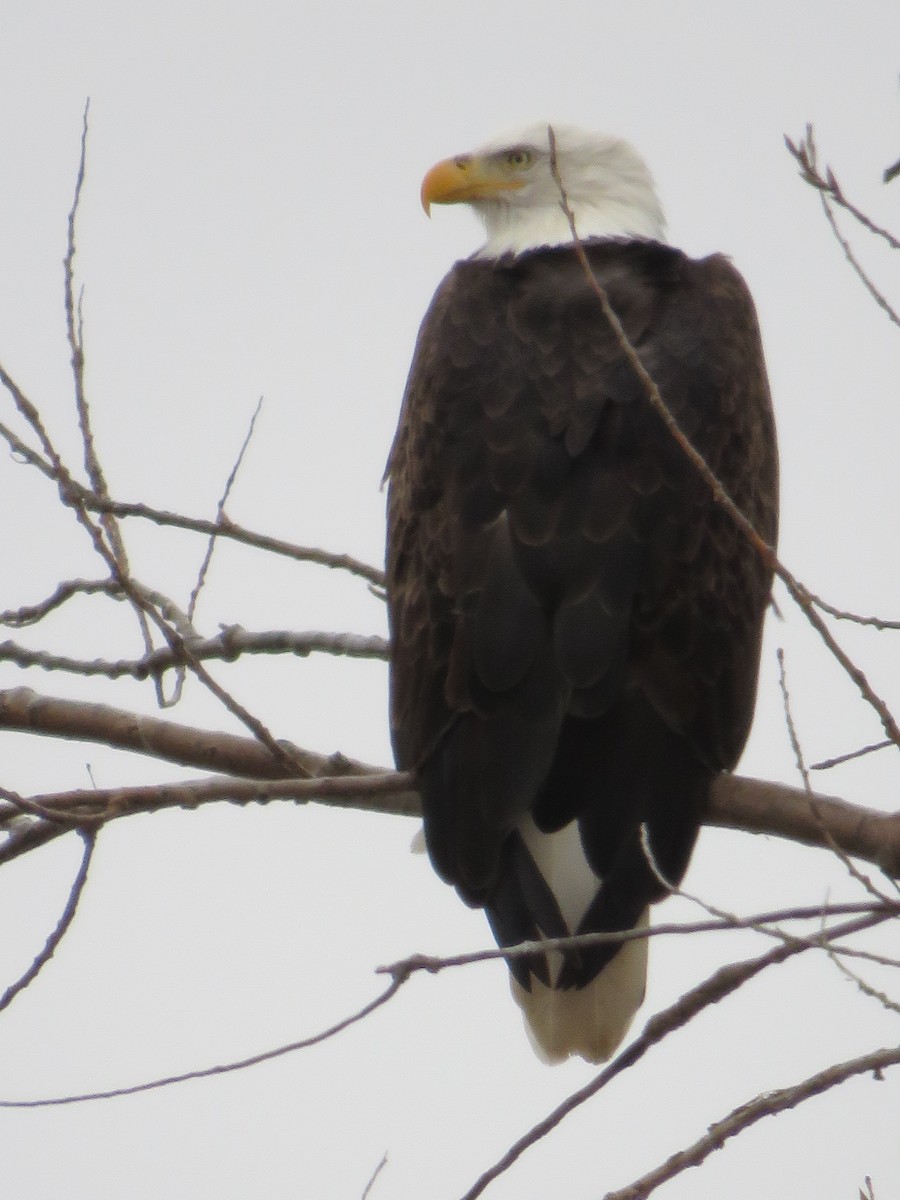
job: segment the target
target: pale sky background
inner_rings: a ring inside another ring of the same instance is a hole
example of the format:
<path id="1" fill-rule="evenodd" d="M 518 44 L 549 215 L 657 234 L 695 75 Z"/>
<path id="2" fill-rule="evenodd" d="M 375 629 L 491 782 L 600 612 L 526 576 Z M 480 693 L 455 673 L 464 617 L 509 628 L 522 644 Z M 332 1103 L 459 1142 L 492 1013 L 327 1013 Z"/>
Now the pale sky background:
<path id="1" fill-rule="evenodd" d="M 747 278 L 759 308 L 779 422 L 783 476 L 782 559 L 812 588 L 842 607 L 900 617 L 898 336 L 855 280 L 781 142 L 814 120 L 823 156 L 871 216 L 900 229 L 900 181 L 884 189 L 880 171 L 900 155 L 900 7 L 894 2 L 523 2 L 254 4 L 4 1 L 0 10 L 0 359 L 30 394 L 73 464 L 79 458 L 64 337 L 61 267 L 85 98 L 92 97 L 88 168 L 78 238 L 90 391 L 98 443 L 115 496 L 211 516 L 259 395 L 266 403 L 229 512 L 247 526 L 381 562 L 383 539 L 381 478 L 418 323 L 444 270 L 478 245 L 479 229 L 465 210 L 421 214 L 417 188 L 429 164 L 528 119 L 570 120 L 630 137 L 656 173 L 673 241 L 694 255 L 726 250 Z M 0 1100 L 109 1088 L 233 1059 L 314 1033 L 357 1008 L 382 988 L 373 968 L 415 951 L 450 953 L 489 945 L 488 929 L 410 852 L 411 821 L 291 806 L 221 807 L 122 822 L 104 832 L 76 925 L 39 981 L 0 1016 Z M 356 1200 L 385 1151 L 389 1154 L 371 1200 L 454 1200 L 521 1134 L 594 1073 L 580 1062 L 551 1070 L 533 1058 L 499 963 L 413 981 L 389 1008 L 332 1042 L 244 1073 L 111 1102 L 0 1115 L 1 1191 L 17 1200 L 186 1200 L 193 1197 Z M 796 1082 L 831 1062 L 897 1042 L 898 1020 L 810 954 L 706 1013 L 569 1119 L 487 1191 L 492 1200 L 594 1200 L 652 1167 L 757 1092 Z M 659 1192 L 668 1200 L 854 1200 L 868 1173 L 878 1200 L 900 1197 L 900 1072 L 880 1083 L 862 1079 L 756 1128 Z M 389 764 L 383 665 L 290 659 L 252 661 L 216 674 L 280 736 L 313 749 Z M 797 723 L 810 761 L 878 740 L 879 724 L 782 594 L 786 620 L 769 629 L 756 727 L 742 771 L 795 782 L 773 657 L 784 646 Z M 223 544 L 199 613 L 204 627 L 384 630 L 383 608 L 358 582 Z M 855 894 L 829 856 L 746 835 L 705 831 L 686 886 L 720 906 L 744 912 Z M 43 479 L 7 458 L 1 463 L 3 608 L 39 600 L 63 577 L 104 573 Z M 0 990 L 27 966 L 59 914 L 78 860 L 74 837 L 0 872 Z M 98 784 L 184 778 L 187 773 L 96 748 L 5 735 L 2 784 L 33 793 Z M 634 1028 L 722 963 L 763 949 L 750 935 L 654 942 L 649 995 Z M 21 641 L 110 658 L 140 651 L 128 614 L 87 601 Z M 184 602 L 204 548 L 200 539 L 127 525 L 136 573 Z M 886 752 L 818 779 L 820 789 L 885 809 L 897 805 L 897 754 Z M 153 711 L 150 685 L 94 685 L 4 666 L 0 682 Z M 878 689 L 897 705 L 900 654 L 890 635 L 840 629 Z M 195 683 L 174 719 L 235 731 Z M 897 301 L 897 260 L 857 238 L 866 262 Z M 698 915 L 674 900 L 658 914 L 669 921 Z"/>

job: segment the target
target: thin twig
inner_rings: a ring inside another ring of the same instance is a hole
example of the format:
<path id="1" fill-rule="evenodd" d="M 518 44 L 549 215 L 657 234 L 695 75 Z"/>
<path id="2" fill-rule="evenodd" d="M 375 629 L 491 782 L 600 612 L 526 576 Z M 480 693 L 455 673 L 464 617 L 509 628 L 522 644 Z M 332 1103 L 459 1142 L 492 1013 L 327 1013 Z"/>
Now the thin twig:
<path id="1" fill-rule="evenodd" d="M 225 516 L 225 506 L 229 497 L 253 434 L 257 418 L 261 410 L 263 401 L 261 396 L 250 421 L 249 427 L 235 462 L 226 481 L 224 489 L 217 506 L 216 519 L 220 523 Z M 210 534 L 195 584 L 191 592 L 185 617 L 186 624 L 192 627 L 200 594 L 205 584 L 219 534 Z M 186 675 L 184 665 L 179 665 L 176 671 L 173 692 L 165 707 L 172 707 L 178 703 L 182 697 Z"/>
<path id="2" fill-rule="evenodd" d="M 17 995 L 24 991 L 53 956 L 57 948 L 70 927 L 74 919 L 87 877 L 96 841 L 94 833 L 82 830 L 83 852 L 79 868 L 70 890 L 66 904 L 54 929 L 48 937 L 45 944 L 28 969 L 17 981 L 10 985 L 0 997 L 0 1011 L 6 1009 Z"/>
<path id="3" fill-rule="evenodd" d="M 108 545 L 100 528 L 92 521 L 82 497 L 84 490 L 79 488 L 54 446 L 36 407 L 0 367 L 0 380 L 12 396 L 19 412 L 37 437 L 50 464 L 63 502 L 71 510 L 89 538 L 95 551 L 102 559 L 126 596 L 139 606 L 162 634 L 174 653 L 182 654 L 193 672 L 216 698 L 280 761 L 288 765 L 292 763 L 289 753 L 273 736 L 266 726 L 212 677 L 199 662 L 194 661 L 184 640 L 167 622 L 155 605 L 145 598 L 121 568 L 115 554 Z"/>
<path id="4" fill-rule="evenodd" d="M 809 592 L 811 601 L 816 607 L 821 609 L 836 619 L 874 628 L 880 631 L 900 631 L 900 621 L 872 616 L 866 616 L 835 607 L 816 594 Z"/>
<path id="5" fill-rule="evenodd" d="M 846 260 L 871 297 L 893 323 L 900 328 L 900 316 L 893 307 L 865 270 L 860 263 L 848 241 L 841 232 L 829 202 L 824 194 L 820 192 L 820 203 L 833 235 L 840 246 Z"/>
<path id="6" fill-rule="evenodd" d="M 21 415 L 25 418 L 38 438 L 53 469 L 63 503 L 72 510 L 78 522 L 89 536 L 95 551 L 105 563 L 125 595 L 141 608 L 162 634 L 174 654 L 183 656 L 188 666 L 207 688 L 279 761 L 297 766 L 286 749 L 273 736 L 266 726 L 219 684 L 193 656 L 187 643 L 167 621 L 158 609 L 123 571 L 115 554 L 108 546 L 100 528 L 92 521 L 76 484 L 50 440 L 37 409 L 21 391 L 17 389 L 11 392 Z"/>
<path id="7" fill-rule="evenodd" d="M 841 915 L 882 913 L 886 916 L 900 915 L 900 902 L 889 901 L 878 905 L 869 902 L 799 907 L 763 913 L 744 918 L 703 905 L 716 915 L 711 920 L 685 923 L 663 923 L 620 931 L 591 933 L 523 942 L 509 947 L 495 947 L 449 956 L 435 956 L 417 954 L 377 968 L 377 973 L 395 976 L 420 972 L 437 974 L 444 970 L 502 959 L 508 961 L 530 956 L 538 952 L 562 951 L 592 948 L 600 945 L 671 936 L 681 936 L 749 930 L 777 936 L 783 940 L 787 936 L 781 931 L 768 930 L 766 926 L 789 921 L 814 921 L 821 925 L 823 918 Z M 794 940 L 803 941 L 811 948 L 827 948 L 820 936 L 808 937 L 798 936 Z M 674 893 L 693 901 L 697 899 L 676 889 Z"/>
<path id="8" fill-rule="evenodd" d="M 843 960 L 842 956 L 829 951 L 829 956 L 833 964 L 844 976 L 848 980 L 854 983 L 861 992 L 871 998 L 876 1000 L 887 1010 L 900 1016 L 900 1003 L 890 998 L 886 994 L 875 988 L 865 980 L 856 972 L 851 970 Z M 900 963 L 894 962 L 888 964 L 895 968 L 900 967 Z"/>
<path id="9" fill-rule="evenodd" d="M 361 1200 L 367 1200 L 379 1175 L 386 1165 L 389 1158 L 386 1151 L 381 1160 L 370 1177 L 368 1182 L 362 1194 Z"/>
<path id="10" fill-rule="evenodd" d="M 324 1042 L 364 1019 L 390 1001 L 405 981 L 397 979 L 392 981 L 385 991 L 358 1011 L 318 1034 L 236 1061 L 191 1071 L 121 1088 L 35 1100 L 0 1100 L 0 1109 L 26 1109 L 56 1107 L 92 1101 L 125 1097 L 179 1084 L 190 1080 L 203 1079 L 247 1069 Z"/>
<path id="11" fill-rule="evenodd" d="M 67 337 L 70 351 L 75 403 L 83 449 L 83 464 L 93 492 L 109 500 L 108 484 L 96 449 L 84 379 L 85 358 L 83 343 L 83 321 L 80 295 L 76 304 L 74 263 L 76 252 L 76 223 L 85 177 L 90 104 L 89 98 L 84 109 L 79 161 L 74 195 L 67 222 L 67 247 L 64 262 L 65 285 L 64 291 Z M 118 521 L 114 514 L 106 512 L 101 517 L 101 524 L 118 574 L 124 578 L 130 575 L 128 556 Z M 132 607 L 137 620 L 146 653 L 153 652 L 153 642 L 147 612 L 132 599 Z M 164 700 L 161 680 L 155 679 L 158 703 L 162 704 Z"/>
<path id="12" fill-rule="evenodd" d="M 200 593 L 204 585 L 216 544 L 220 534 L 218 527 L 226 520 L 225 506 L 229 498 L 247 450 L 251 442 L 264 399 L 260 397 L 251 419 L 241 447 L 227 479 L 216 510 L 216 531 L 210 534 L 203 560 L 199 569 L 197 580 L 191 594 L 187 611 L 188 618 L 193 621 Z"/>
<path id="13" fill-rule="evenodd" d="M 885 739 L 847 753 L 814 763 L 809 766 L 809 771 L 823 771 L 886 748 L 893 746 L 893 742 Z"/>

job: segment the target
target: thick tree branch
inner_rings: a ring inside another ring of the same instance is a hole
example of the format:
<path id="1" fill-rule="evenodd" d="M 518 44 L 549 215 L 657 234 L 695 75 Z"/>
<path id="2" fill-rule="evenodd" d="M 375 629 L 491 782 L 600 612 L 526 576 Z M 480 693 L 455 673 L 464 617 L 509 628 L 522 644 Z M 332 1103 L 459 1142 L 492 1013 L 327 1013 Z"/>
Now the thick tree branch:
<path id="1" fill-rule="evenodd" d="M 27 688 L 0 692 L 0 729 L 93 742 L 204 770 L 241 777 L 241 798 L 252 799 L 252 780 L 292 779 L 292 771 L 254 739 L 199 729 L 98 704 L 88 704 L 42 696 Z M 838 798 L 815 793 L 811 800 L 805 790 L 778 783 L 724 774 L 715 779 L 705 820 L 707 824 L 787 838 L 813 847 L 830 848 L 832 841 L 848 854 L 873 863 L 892 876 L 900 876 L 900 812 L 891 814 L 853 805 Z M 394 788 L 381 795 L 376 806 L 367 794 L 316 794 L 315 780 L 390 775 L 384 768 L 350 760 L 339 754 L 328 756 L 291 746 L 289 751 L 307 774 L 301 789 L 280 793 L 280 799 L 306 799 L 403 815 L 416 815 L 420 812 L 419 799 L 404 776 L 396 775 Z M 199 799 L 195 783 L 115 791 L 127 808 L 134 793 L 140 811 L 180 804 L 185 807 L 226 798 L 227 782 L 216 781 L 217 792 Z M 154 793 L 160 796 L 160 804 L 151 803 Z M 179 799 L 178 787 L 186 789 Z"/>
<path id="2" fill-rule="evenodd" d="M 755 833 L 773 835 L 814 847 L 830 849 L 830 839 L 848 854 L 872 863 L 894 877 L 900 876 L 900 812 L 886 813 L 854 805 L 840 799 L 815 793 L 811 804 L 809 795 L 801 788 L 736 775 L 722 774 L 714 782 L 704 823 Z"/>
<path id="3" fill-rule="evenodd" d="M 0 728 L 101 744 L 146 755 L 179 765 L 249 778 L 270 779 L 291 777 L 295 772 L 255 739 L 194 728 L 171 721 L 98 704 L 85 703 L 41 695 L 26 687 L 0 691 Z M 339 755 L 321 755 L 291 746 L 292 755 L 309 777 L 332 776 L 344 774 L 382 773 L 380 768 L 367 768 Z"/>

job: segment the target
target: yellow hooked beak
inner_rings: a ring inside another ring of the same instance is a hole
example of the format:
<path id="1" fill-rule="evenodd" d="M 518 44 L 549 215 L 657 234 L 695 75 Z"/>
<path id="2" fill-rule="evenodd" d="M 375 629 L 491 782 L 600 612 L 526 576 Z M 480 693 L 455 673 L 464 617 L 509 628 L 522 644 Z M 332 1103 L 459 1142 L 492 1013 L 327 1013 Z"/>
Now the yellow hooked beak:
<path id="1" fill-rule="evenodd" d="M 524 181 L 514 176 L 492 157 L 482 157 L 466 155 L 444 160 L 432 167 L 425 176 L 421 189 L 421 201 L 426 214 L 430 215 L 431 204 L 452 204 L 481 199 L 490 199 L 505 191 L 520 189 Z"/>

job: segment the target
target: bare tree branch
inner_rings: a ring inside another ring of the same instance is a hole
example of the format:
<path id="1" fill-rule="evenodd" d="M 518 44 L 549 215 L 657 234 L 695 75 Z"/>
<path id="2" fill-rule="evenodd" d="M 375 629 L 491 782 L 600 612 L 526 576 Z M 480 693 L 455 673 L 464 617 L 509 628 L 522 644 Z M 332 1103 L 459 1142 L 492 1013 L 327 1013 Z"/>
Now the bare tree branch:
<path id="1" fill-rule="evenodd" d="M 626 1187 L 606 1194 L 603 1200 L 646 1200 L 656 1188 L 691 1167 L 700 1165 L 712 1152 L 721 1148 L 728 1139 L 746 1130 L 763 1118 L 779 1114 L 856 1076 L 871 1072 L 877 1079 L 883 1070 L 900 1062 L 900 1047 L 888 1047 L 829 1067 L 798 1084 L 762 1094 L 734 1110 L 726 1117 L 710 1126 L 708 1132 L 691 1146 L 675 1154 L 663 1165 Z"/>
<path id="2" fill-rule="evenodd" d="M 797 941 L 782 943 L 761 956 L 724 966 L 707 979 L 686 993 L 668 1008 L 652 1016 L 641 1033 L 589 1083 L 571 1095 L 520 1139 L 491 1167 L 481 1175 L 461 1200 L 476 1200 L 493 1180 L 510 1168 L 524 1152 L 554 1129 L 569 1114 L 606 1087 L 612 1080 L 641 1060 L 652 1047 L 675 1030 L 684 1026 L 703 1010 L 732 993 L 770 966 L 777 965 L 812 948 L 812 944 Z M 868 915 L 834 926 L 824 932 L 829 940 L 846 937 L 881 923 L 888 917 Z"/>
<path id="3" fill-rule="evenodd" d="M 225 538 L 253 548 L 301 562 L 305 562 L 348 573 L 367 581 L 373 588 L 384 588 L 384 571 L 347 554 L 335 553 L 321 548 L 304 546 L 239 526 L 224 515 L 217 521 L 192 517 L 140 503 L 132 503 L 105 499 L 73 482 L 72 487 L 87 510 L 102 513 L 112 513 L 119 517 L 143 519 L 162 527 L 176 528 L 210 537 Z M 0 434 L 7 442 L 14 455 L 52 480 L 56 478 L 53 467 L 39 453 L 29 446 L 6 424 L 0 422 Z M 20 388 L 0 362 L 0 383 L 16 401 L 28 402 Z"/>
<path id="4" fill-rule="evenodd" d="M 0 692 L 0 728 L 94 742 L 205 770 L 232 773 L 245 779 L 282 779 L 296 775 L 296 769 L 274 760 L 265 748 L 250 739 L 183 726 L 177 723 L 96 704 L 88 704 L 42 696 L 24 687 Z M 722 773 L 713 783 L 705 823 L 750 832 L 784 837 L 814 847 L 829 847 L 823 828 L 845 852 L 875 864 L 891 876 L 900 875 L 900 812 L 892 814 L 855 806 L 837 798 L 815 793 L 817 819 L 805 791 L 782 784 Z M 340 755 L 325 756 L 291 746 L 292 759 L 300 764 L 308 777 L 385 775 L 384 768 L 351 761 Z M 386 797 L 380 810 L 409 816 L 420 813 L 418 798 L 408 783 L 391 798 Z M 33 843 L 37 834 L 30 831 L 26 842 Z"/>
<path id="5" fill-rule="evenodd" d="M 388 658 L 388 647 L 385 638 L 344 633 L 279 631 L 249 632 L 238 626 L 226 626 L 217 637 L 187 641 L 182 637 L 182 646 L 157 649 L 141 658 L 110 661 L 99 659 L 78 659 L 21 646 L 9 640 L 0 643 L 0 662 L 7 661 L 24 668 L 39 667 L 45 670 L 112 679 L 128 677 L 138 680 L 160 677 L 169 668 L 186 666 L 189 661 L 184 654 L 187 646 L 192 661 L 233 661 L 241 655 L 286 654 L 303 657 L 318 653 L 353 659 L 372 659 L 384 661 Z"/>
<path id="6" fill-rule="evenodd" d="M 900 812 L 885 813 L 852 805 L 839 799 L 815 793 L 816 813 L 811 807 L 805 790 L 761 780 L 722 773 L 713 783 L 705 822 L 712 825 L 781 837 L 813 847 L 830 848 L 823 835 L 823 824 L 830 837 L 849 854 L 873 863 L 890 876 L 900 875 Z"/>
<path id="7" fill-rule="evenodd" d="M 274 758 L 267 749 L 254 739 L 190 727 L 179 723 L 108 706 L 45 696 L 25 687 L 0 691 L 0 730 L 4 729 L 96 743 L 161 759 L 174 764 L 250 778 L 267 779 L 293 777 L 297 774 L 295 763 L 299 763 L 304 775 L 310 777 L 350 774 L 381 774 L 385 769 L 357 763 L 341 754 L 322 755 L 290 745 L 292 762 L 287 764 Z"/>

